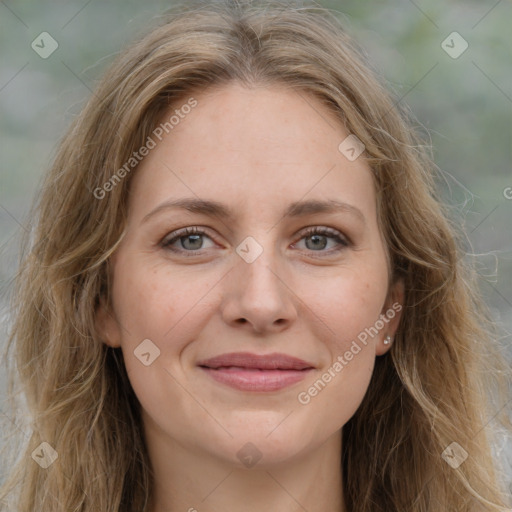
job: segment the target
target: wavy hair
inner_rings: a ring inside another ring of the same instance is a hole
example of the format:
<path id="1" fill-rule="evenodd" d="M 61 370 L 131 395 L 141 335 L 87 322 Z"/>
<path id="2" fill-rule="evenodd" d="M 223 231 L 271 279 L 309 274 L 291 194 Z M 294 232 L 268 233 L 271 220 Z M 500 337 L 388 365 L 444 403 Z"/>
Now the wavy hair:
<path id="1" fill-rule="evenodd" d="M 152 477 L 141 423 L 140 406 L 128 379 L 120 349 L 106 346 L 95 329 L 95 312 L 100 299 L 110 300 L 109 262 L 124 234 L 129 186 L 136 167 L 101 199 L 95 194 L 148 138 L 164 111 L 192 93 L 235 81 L 250 87 L 277 84 L 317 98 L 338 117 L 340 124 L 364 143 L 376 188 L 380 226 L 389 252 L 393 279 L 402 278 L 405 285 L 404 311 L 391 351 L 377 359 L 372 379 L 362 404 L 342 430 L 343 495 L 349 512 L 503 511 L 507 505 L 497 461 L 492 457 L 492 431 L 486 426 L 493 411 L 489 393 L 499 398 L 499 340 L 479 293 L 477 275 L 463 248 L 465 240 L 456 228 L 452 210 L 440 200 L 437 170 L 411 119 L 331 11 L 312 4 L 276 1 L 188 2 L 164 14 L 157 26 L 119 54 L 62 140 L 30 216 L 34 227 L 25 240 L 13 295 L 13 319 L 7 352 L 14 348 L 9 387 L 15 424 L 20 428 L 28 410 L 29 433 L 16 449 L 17 459 L 0 495 L 3 508 L 12 502 L 16 512 L 40 510 L 58 512 L 138 512 L 147 510 L 152 490 Z M 58 460 L 43 470 L 30 456 L 45 441 L 58 452 Z M 470 456 L 454 470 L 441 456 L 444 450 L 456 441 Z M 15 403 L 16 387 L 26 400 L 23 408 Z"/>

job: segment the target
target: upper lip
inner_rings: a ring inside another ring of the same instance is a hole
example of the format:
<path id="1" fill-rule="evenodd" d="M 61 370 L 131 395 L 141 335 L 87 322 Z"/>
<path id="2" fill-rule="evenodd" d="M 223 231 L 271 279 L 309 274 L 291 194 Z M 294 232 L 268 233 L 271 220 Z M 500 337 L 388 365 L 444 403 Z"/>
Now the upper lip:
<path id="1" fill-rule="evenodd" d="M 303 370 L 315 367 L 312 364 L 295 357 L 280 353 L 275 353 L 263 355 L 259 355 L 246 352 L 239 352 L 235 353 L 228 353 L 198 362 L 198 366 L 207 367 L 213 369 L 217 369 L 223 367 L 233 367 L 248 368 L 264 370 Z"/>

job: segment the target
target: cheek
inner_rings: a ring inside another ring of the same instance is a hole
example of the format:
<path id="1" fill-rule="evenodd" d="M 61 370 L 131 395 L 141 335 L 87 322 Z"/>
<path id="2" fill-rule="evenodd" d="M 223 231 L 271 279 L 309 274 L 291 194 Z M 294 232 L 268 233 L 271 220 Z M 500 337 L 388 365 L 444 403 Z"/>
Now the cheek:
<path id="1" fill-rule="evenodd" d="M 206 315 L 199 302 L 212 285 L 210 280 L 191 277 L 191 272 L 172 272 L 160 265 L 145 264 L 141 259 L 124 255 L 123 259 L 118 259 L 114 281 L 114 307 L 120 329 L 123 357 L 131 385 L 140 403 L 155 418 L 161 416 L 161 421 L 165 423 L 171 412 L 168 407 L 172 406 L 173 410 L 187 411 L 192 415 L 198 413 L 194 409 L 194 402 L 178 383 L 184 380 L 180 357 L 182 351 L 190 340 L 194 338 L 202 328 Z M 167 426 L 171 430 L 177 428 L 174 423 Z M 149 353 L 145 365 L 143 354 Z M 144 346 L 144 351 L 138 348 Z"/>
<path id="2" fill-rule="evenodd" d="M 373 370 L 375 358 L 374 352 L 371 347 L 361 347 L 361 351 L 349 361 L 342 355 L 342 362 L 338 361 L 339 365 L 332 365 L 307 391 L 312 408 L 311 413 L 315 415 L 322 415 L 323 421 L 319 428 L 326 428 L 325 436 L 343 427 L 357 411 L 367 391 Z M 320 389 L 317 395 L 314 395 L 316 389 Z M 306 395 L 302 395 L 303 400 Z"/>
<path id="3" fill-rule="evenodd" d="M 162 265 L 150 265 L 134 258 L 119 260 L 114 281 L 114 306 L 119 323 L 125 328 L 122 334 L 123 345 L 131 345 L 147 338 L 152 339 L 159 346 L 163 347 L 169 345 L 169 340 L 187 339 L 187 332 L 200 326 L 201 306 L 201 299 L 212 287 L 210 280 L 201 278 L 200 274 L 187 271 L 172 271 Z"/>
<path id="4" fill-rule="evenodd" d="M 317 374 L 302 387 L 297 398 L 300 406 L 306 409 L 304 413 L 313 417 L 322 417 L 323 421 L 318 426 L 322 435 L 328 435 L 340 428 L 353 416 L 364 397 L 371 379 L 375 361 L 375 326 L 383 307 L 387 291 L 387 275 L 376 271 L 382 267 L 376 264 L 359 271 L 347 268 L 340 271 L 337 277 L 325 283 L 320 294 L 310 294 L 312 308 L 329 328 L 329 334 L 326 338 L 324 329 L 323 336 L 328 354 L 322 373 Z"/>
<path id="5" fill-rule="evenodd" d="M 321 291 L 314 294 L 310 294 L 309 305 L 318 315 L 329 329 L 330 335 L 331 347 L 335 346 L 337 351 L 344 351 L 350 349 L 350 343 L 369 328 L 375 325 L 382 311 L 387 292 L 387 277 L 385 273 L 380 274 L 369 268 L 365 270 L 356 272 L 352 269 L 343 269 L 336 278 L 324 282 Z"/>
<path id="6" fill-rule="evenodd" d="M 184 381 L 181 355 L 191 340 L 196 339 L 208 320 L 210 308 L 206 311 L 203 302 L 204 298 L 213 287 L 212 280 L 203 277 L 191 268 L 180 271 L 172 270 L 161 264 L 157 265 L 146 262 L 141 258 L 125 254 L 117 261 L 114 279 L 114 307 L 120 331 L 121 346 L 126 367 L 131 384 L 141 403 L 149 410 L 160 411 L 163 403 L 179 404 L 184 409 L 190 406 L 176 381 Z M 148 366 L 142 363 L 146 359 Z M 149 356 L 141 356 L 149 352 Z"/>

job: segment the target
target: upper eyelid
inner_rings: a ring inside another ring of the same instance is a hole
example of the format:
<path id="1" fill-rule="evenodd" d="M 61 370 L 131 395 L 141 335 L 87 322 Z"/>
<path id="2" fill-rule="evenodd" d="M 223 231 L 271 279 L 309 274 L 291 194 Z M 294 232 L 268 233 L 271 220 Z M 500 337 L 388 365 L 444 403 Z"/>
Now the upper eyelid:
<path id="1" fill-rule="evenodd" d="M 209 228 L 201 226 L 188 226 L 186 227 L 177 229 L 170 232 L 166 234 L 162 240 L 164 242 L 168 240 L 177 239 L 189 235 L 196 234 L 209 236 L 210 238 L 215 239 L 210 233 L 211 230 Z"/>

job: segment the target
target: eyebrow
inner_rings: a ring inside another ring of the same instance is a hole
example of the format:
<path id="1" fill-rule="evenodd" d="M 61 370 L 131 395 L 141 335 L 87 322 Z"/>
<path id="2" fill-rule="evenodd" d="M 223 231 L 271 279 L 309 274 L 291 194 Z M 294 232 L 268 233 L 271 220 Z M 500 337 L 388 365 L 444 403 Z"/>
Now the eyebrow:
<path id="1" fill-rule="evenodd" d="M 180 208 L 195 213 L 203 214 L 211 216 L 216 216 L 226 220 L 235 218 L 236 216 L 233 210 L 227 206 L 216 201 L 200 199 L 191 197 L 165 201 L 150 212 L 142 219 L 141 223 L 145 222 L 158 213 L 169 209 Z M 365 217 L 361 210 L 354 206 L 344 202 L 332 199 L 327 200 L 311 200 L 294 202 L 289 205 L 284 212 L 282 218 L 291 218 L 322 213 L 348 213 L 358 218 L 361 222 L 366 223 Z"/>

